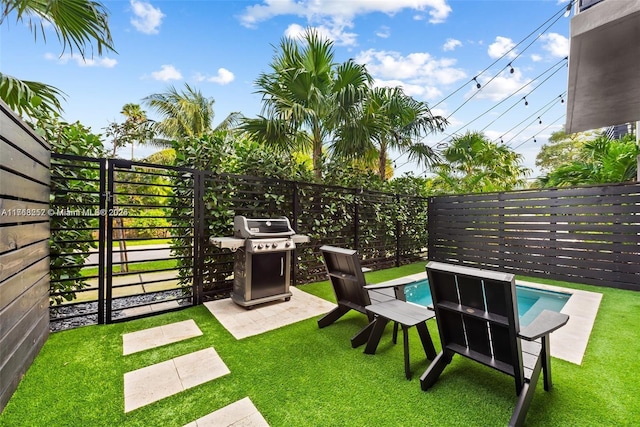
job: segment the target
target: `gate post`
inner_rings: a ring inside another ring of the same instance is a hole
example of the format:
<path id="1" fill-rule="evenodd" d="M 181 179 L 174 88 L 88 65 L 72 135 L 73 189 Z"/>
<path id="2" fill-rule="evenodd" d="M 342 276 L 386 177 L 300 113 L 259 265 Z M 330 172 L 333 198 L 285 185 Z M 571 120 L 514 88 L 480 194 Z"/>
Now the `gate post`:
<path id="1" fill-rule="evenodd" d="M 193 300 L 192 304 L 197 305 L 201 304 L 203 299 L 203 283 L 204 261 L 204 250 L 206 235 L 205 213 L 204 204 L 204 174 L 201 170 L 192 170 L 193 176 L 194 193 L 193 208 L 193 225 L 194 229 L 193 244 L 193 281 L 192 286 Z"/>
<path id="2" fill-rule="evenodd" d="M 105 158 L 99 159 L 99 207 L 98 246 L 98 315 L 98 324 L 105 324 L 105 273 L 106 265 L 105 267 L 106 256 L 105 252 L 106 246 L 105 238 L 107 233 L 106 226 L 107 217 L 106 217 L 109 194 L 107 191 L 107 161 Z"/>

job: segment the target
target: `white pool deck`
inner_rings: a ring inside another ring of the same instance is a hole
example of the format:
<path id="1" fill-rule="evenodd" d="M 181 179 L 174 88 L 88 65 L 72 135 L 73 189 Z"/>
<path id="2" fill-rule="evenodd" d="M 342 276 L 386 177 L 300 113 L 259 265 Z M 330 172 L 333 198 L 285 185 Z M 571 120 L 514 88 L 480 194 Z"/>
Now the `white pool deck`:
<path id="1" fill-rule="evenodd" d="M 518 285 L 550 291 L 571 294 L 570 298 L 560 312 L 569 315 L 569 320 L 567 324 L 554 332 L 550 335 L 550 350 L 552 356 L 561 359 L 580 365 L 584 356 L 595 321 L 602 297 L 601 293 L 585 291 L 525 281 L 517 280 Z M 397 284 L 406 283 L 427 279 L 426 272 L 407 276 L 389 281 L 384 284 Z"/>

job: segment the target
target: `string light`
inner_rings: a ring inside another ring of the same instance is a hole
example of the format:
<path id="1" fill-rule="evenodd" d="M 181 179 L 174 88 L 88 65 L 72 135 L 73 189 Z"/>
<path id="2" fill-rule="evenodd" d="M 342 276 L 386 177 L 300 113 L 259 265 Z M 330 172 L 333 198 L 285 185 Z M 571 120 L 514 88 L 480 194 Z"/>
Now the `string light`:
<path id="1" fill-rule="evenodd" d="M 481 88 L 481 84 L 478 82 L 477 77 L 477 76 L 472 79 L 472 80 L 476 82 L 476 86 L 478 90 L 479 89 Z"/>
<path id="2" fill-rule="evenodd" d="M 542 121 L 540 115 L 538 118 L 539 124 L 542 124 Z"/>
<path id="3" fill-rule="evenodd" d="M 522 98 L 524 101 L 525 106 L 528 106 L 529 104 L 526 98 L 526 96 L 525 96 Z"/>
<path id="4" fill-rule="evenodd" d="M 566 18 L 570 16 L 572 8 L 573 2 L 572 0 L 567 6 L 565 11 L 564 13 L 564 17 Z"/>
<path id="5" fill-rule="evenodd" d="M 561 103 L 564 103 L 564 99 L 562 95 L 560 95 L 561 101 Z"/>
<path id="6" fill-rule="evenodd" d="M 537 141 L 535 135 L 533 138 L 533 142 L 536 143 Z"/>
<path id="7" fill-rule="evenodd" d="M 513 67 L 511 62 L 506 66 L 510 67 L 510 72 L 512 75 L 515 71 Z"/>

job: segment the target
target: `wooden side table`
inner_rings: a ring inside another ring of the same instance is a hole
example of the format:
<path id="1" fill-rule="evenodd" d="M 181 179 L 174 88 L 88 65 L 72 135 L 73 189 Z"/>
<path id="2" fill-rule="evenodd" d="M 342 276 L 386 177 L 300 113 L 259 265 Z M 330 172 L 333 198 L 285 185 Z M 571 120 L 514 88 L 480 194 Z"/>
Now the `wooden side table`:
<path id="1" fill-rule="evenodd" d="M 411 379 L 411 373 L 409 359 L 408 330 L 411 326 L 416 326 L 424 350 L 427 358 L 432 361 L 436 355 L 434 346 L 426 325 L 426 321 L 435 317 L 435 313 L 425 307 L 399 300 L 391 300 L 386 302 L 365 306 L 366 310 L 375 316 L 374 321 L 372 323 L 371 332 L 364 353 L 374 355 L 386 325 L 390 321 L 394 322 L 402 326 L 403 333 L 405 374 L 407 379 Z"/>

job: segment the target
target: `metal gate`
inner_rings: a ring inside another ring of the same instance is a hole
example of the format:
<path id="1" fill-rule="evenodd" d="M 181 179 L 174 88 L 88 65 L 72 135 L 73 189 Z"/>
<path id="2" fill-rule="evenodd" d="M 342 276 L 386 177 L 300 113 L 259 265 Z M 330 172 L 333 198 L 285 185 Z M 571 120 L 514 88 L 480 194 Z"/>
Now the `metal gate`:
<path id="1" fill-rule="evenodd" d="M 202 251 L 200 247 L 203 243 L 201 218 L 202 206 L 196 206 L 201 186 L 201 174 L 190 169 L 148 164 L 118 159 L 96 159 L 77 156 L 52 155 L 51 243 L 52 298 L 62 303 L 51 306 L 52 329 L 56 330 L 88 324 L 105 324 L 175 310 L 200 303 Z M 177 186 L 187 190 L 175 195 Z"/>

